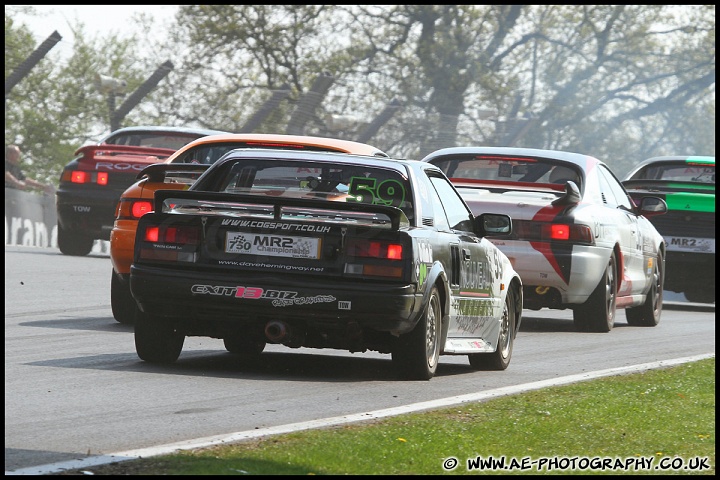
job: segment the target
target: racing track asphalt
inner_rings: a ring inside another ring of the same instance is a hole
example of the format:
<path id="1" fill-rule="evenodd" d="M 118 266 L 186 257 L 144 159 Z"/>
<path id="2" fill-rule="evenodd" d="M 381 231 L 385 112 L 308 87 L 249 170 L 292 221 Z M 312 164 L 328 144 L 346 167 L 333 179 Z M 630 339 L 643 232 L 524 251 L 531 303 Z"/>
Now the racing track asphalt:
<path id="1" fill-rule="evenodd" d="M 43 475 L 107 464 L 174 453 L 180 451 L 233 443 L 268 436 L 371 420 L 414 412 L 442 408 L 470 402 L 478 402 L 504 396 L 526 392 L 548 387 L 564 385 L 615 375 L 638 373 L 653 369 L 668 367 L 715 357 L 714 353 L 636 365 L 595 371 L 480 392 L 450 397 L 433 401 L 421 402 L 399 407 L 278 426 L 239 432 L 228 435 L 206 437 L 148 448 L 118 452 L 110 454 L 25 468 L 12 471 L 6 471 L 4 475 Z"/>

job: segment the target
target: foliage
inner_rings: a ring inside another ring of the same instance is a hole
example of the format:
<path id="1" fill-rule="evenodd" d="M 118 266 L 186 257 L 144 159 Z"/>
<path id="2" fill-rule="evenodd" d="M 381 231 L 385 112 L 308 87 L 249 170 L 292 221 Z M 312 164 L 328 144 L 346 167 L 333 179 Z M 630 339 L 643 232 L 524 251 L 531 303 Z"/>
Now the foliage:
<path id="1" fill-rule="evenodd" d="M 53 50 L 6 97 L 6 142 L 20 142 L 33 162 L 33 173 L 53 179 L 77 147 L 109 132 L 109 101 L 91 86 L 96 73 L 123 79 L 133 93 L 158 66 L 170 60 L 174 69 L 122 120 L 122 126 L 137 124 L 187 125 L 240 132 L 274 94 L 286 89 L 288 93 L 254 130 L 258 132 L 288 133 L 292 124 L 306 134 L 364 140 L 398 157 L 420 158 L 434 149 L 456 145 L 510 145 L 584 152 L 606 161 L 620 177 L 639 161 L 655 155 L 715 155 L 715 5 L 182 5 L 162 36 L 89 38 L 82 25 L 75 25 L 72 56 L 60 59 Z M 18 7 L 6 7 L 6 78 L 32 51 L 33 40 L 26 27 L 12 21 Z M 301 112 L 299 106 L 314 95 L 322 100 Z M 326 81 L 322 94 L 311 91 L 321 74 Z M 379 119 L 390 105 L 399 105 L 390 116 Z M 152 19 L 141 18 L 151 32 Z"/>
<path id="2" fill-rule="evenodd" d="M 140 45 L 133 39 L 121 39 L 115 36 L 93 39 L 86 35 L 82 23 L 74 27 L 74 46 L 69 57 L 59 59 L 52 55 L 52 49 L 6 96 L 6 113 L 5 144 L 17 143 L 23 151 L 23 162 L 25 173 L 44 182 L 56 183 L 62 169 L 73 157 L 75 150 L 86 143 L 96 141 L 109 132 L 109 109 L 107 100 L 95 90 L 94 83 L 96 74 L 121 78 L 127 82 L 129 92 L 138 87 L 143 81 L 142 72 L 135 64 L 136 49 Z M 5 31 L 6 49 L 6 77 L 37 48 L 25 25 L 16 26 L 6 9 L 6 27 Z M 132 112 L 126 121 L 131 125 L 143 120 Z M 153 119 L 147 118 L 148 123 L 154 123 Z"/>

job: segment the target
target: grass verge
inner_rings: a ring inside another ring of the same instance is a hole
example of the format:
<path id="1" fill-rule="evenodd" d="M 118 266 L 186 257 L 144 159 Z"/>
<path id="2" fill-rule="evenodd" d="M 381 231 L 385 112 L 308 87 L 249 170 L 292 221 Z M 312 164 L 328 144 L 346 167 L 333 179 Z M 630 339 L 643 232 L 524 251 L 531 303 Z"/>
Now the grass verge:
<path id="1" fill-rule="evenodd" d="M 252 441 L 94 467 L 59 474 L 132 475 L 254 475 L 469 474 L 715 474 L 715 358 L 639 373 L 600 379 L 437 410 L 405 415 L 359 424 L 280 435 Z M 491 467 L 487 462 L 504 460 L 506 468 Z"/>

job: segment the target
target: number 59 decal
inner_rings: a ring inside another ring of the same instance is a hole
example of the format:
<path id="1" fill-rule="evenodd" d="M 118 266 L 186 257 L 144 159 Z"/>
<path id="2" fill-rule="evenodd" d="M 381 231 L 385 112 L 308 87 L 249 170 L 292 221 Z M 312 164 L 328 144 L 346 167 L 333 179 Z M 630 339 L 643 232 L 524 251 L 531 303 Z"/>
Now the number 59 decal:
<path id="1" fill-rule="evenodd" d="M 382 181 L 378 185 L 376 179 L 364 177 L 352 177 L 349 186 L 348 195 L 349 193 L 348 201 L 354 201 L 366 203 L 377 204 L 400 207 L 405 198 L 406 194 L 405 189 L 399 181 L 390 179 Z"/>

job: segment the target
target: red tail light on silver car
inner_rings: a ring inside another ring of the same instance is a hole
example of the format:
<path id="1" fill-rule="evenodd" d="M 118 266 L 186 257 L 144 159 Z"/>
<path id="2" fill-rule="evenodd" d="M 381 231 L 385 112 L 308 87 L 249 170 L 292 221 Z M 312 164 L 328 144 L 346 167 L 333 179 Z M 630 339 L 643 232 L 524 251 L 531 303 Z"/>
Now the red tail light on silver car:
<path id="1" fill-rule="evenodd" d="M 582 224 L 553 223 L 522 220 L 513 220 L 513 227 L 514 234 L 518 239 L 528 241 L 538 241 L 551 242 L 555 241 L 588 244 L 594 244 L 594 236 L 590 227 Z"/>

